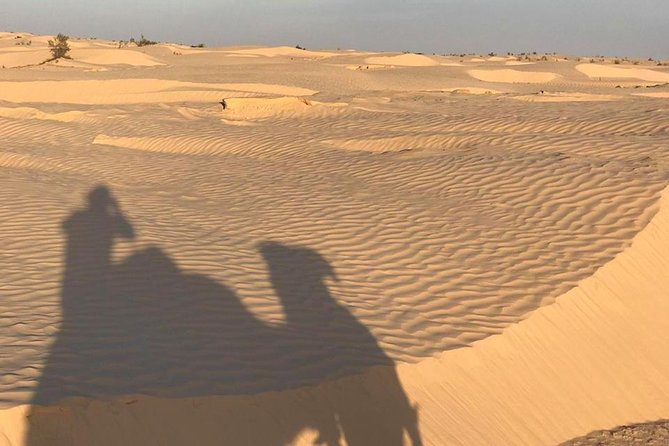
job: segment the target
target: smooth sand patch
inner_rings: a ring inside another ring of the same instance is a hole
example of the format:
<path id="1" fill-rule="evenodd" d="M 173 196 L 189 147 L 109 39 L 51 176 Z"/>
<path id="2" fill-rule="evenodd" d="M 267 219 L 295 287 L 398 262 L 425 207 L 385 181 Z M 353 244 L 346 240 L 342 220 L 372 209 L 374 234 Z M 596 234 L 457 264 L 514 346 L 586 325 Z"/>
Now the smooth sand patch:
<path id="1" fill-rule="evenodd" d="M 579 64 L 575 68 L 580 72 L 593 79 L 600 78 L 629 79 L 636 79 L 653 82 L 669 82 L 669 73 L 665 70 L 659 70 L 644 68 L 627 68 L 601 65 L 597 64 Z"/>
<path id="2" fill-rule="evenodd" d="M 337 53 L 318 51 L 303 50 L 292 47 L 283 46 L 279 47 L 273 47 L 232 50 L 227 50 L 226 52 L 236 55 L 258 56 L 269 57 L 297 57 L 320 58 L 328 58 L 337 55 Z"/>
<path id="3" fill-rule="evenodd" d="M 582 93 L 548 92 L 545 93 L 528 95 L 512 96 L 513 99 L 521 100 L 529 102 L 588 102 L 611 101 L 622 99 L 620 96 Z"/>
<path id="4" fill-rule="evenodd" d="M 126 65 L 142 67 L 148 67 L 164 65 L 164 63 L 155 58 L 137 50 L 119 49 L 76 49 L 71 51 L 71 56 L 74 60 L 85 63 L 97 65 Z"/>
<path id="5" fill-rule="evenodd" d="M 26 47 L 18 47 L 14 48 L 0 48 L 0 67 L 13 68 L 34 65 L 41 63 L 51 57 L 49 52 L 45 49 Z"/>
<path id="6" fill-rule="evenodd" d="M 293 97 L 280 97 L 276 98 L 232 98 L 226 99 L 227 107 L 223 114 L 225 119 L 243 119 L 241 120 L 266 118 L 274 116 L 282 116 L 299 114 L 309 112 L 321 111 L 328 108 L 336 108 L 345 107 L 347 103 L 334 103 L 328 104 L 303 98 Z"/>
<path id="7" fill-rule="evenodd" d="M 505 65 L 511 66 L 515 66 L 532 65 L 536 64 L 536 62 L 531 62 L 519 61 L 511 60 L 513 61 L 509 61 L 505 62 Z"/>
<path id="8" fill-rule="evenodd" d="M 484 70 L 477 69 L 475 70 L 468 70 L 467 73 L 471 76 L 477 79 L 485 82 L 506 83 L 546 83 L 559 78 L 558 74 L 550 72 L 542 72 L 522 71 L 510 69 Z"/>
<path id="9" fill-rule="evenodd" d="M 403 55 L 391 56 L 379 56 L 369 57 L 365 59 L 365 63 L 376 65 L 387 65 L 407 67 L 420 67 L 440 65 L 439 62 L 427 56 L 415 54 L 401 54 Z"/>
<path id="10" fill-rule="evenodd" d="M 462 87 L 452 87 L 450 88 L 427 90 L 433 92 L 444 92 L 453 94 L 458 95 L 490 95 L 503 94 L 504 92 L 497 90 L 480 87 L 470 86 L 466 86 Z"/>
<path id="11" fill-rule="evenodd" d="M 0 117 L 15 119 L 27 119 L 50 120 L 64 122 L 73 122 L 81 119 L 86 116 L 86 113 L 81 111 L 71 111 L 59 113 L 46 113 L 38 109 L 27 107 L 18 107 L 14 108 L 0 107 Z"/>
<path id="12" fill-rule="evenodd" d="M 87 104 L 123 104 L 169 102 L 217 102 L 225 97 L 244 92 L 252 94 L 285 94 L 303 96 L 313 95 L 315 91 L 298 87 L 267 84 L 235 83 L 224 84 L 216 83 L 198 83 L 152 79 L 115 79 L 107 80 L 4 82 L 0 82 L 0 99 L 12 102 L 33 102 Z"/>
<path id="13" fill-rule="evenodd" d="M 669 98 L 669 92 L 664 91 L 666 92 L 654 92 L 638 93 L 634 93 L 635 96 L 640 96 L 654 98 Z"/>

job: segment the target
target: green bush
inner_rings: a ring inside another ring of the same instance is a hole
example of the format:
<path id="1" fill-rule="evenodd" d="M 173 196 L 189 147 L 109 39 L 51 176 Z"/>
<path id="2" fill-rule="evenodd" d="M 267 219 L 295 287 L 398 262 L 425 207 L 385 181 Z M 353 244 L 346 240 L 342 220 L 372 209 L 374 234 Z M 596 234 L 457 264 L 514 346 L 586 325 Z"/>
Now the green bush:
<path id="1" fill-rule="evenodd" d="M 69 36 L 59 33 L 55 38 L 55 40 L 49 40 L 48 43 L 53 59 L 68 58 L 67 54 L 70 50 L 68 42 Z"/>

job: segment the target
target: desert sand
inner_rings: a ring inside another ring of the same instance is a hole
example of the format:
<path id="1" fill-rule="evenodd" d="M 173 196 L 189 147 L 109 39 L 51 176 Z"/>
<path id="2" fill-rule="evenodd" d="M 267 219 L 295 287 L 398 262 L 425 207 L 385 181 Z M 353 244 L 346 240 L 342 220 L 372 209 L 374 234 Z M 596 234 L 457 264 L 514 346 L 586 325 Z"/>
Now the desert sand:
<path id="1" fill-rule="evenodd" d="M 175 43 L 138 47 L 94 39 L 71 39 L 71 58 L 48 62 L 48 36 L 0 32 L 0 237 L 0 302 L 0 445 L 438 445 L 556 445 L 579 438 L 601 438 L 604 430 L 669 418 L 669 67 L 560 58 L 467 57 L 274 47 L 193 48 Z"/>

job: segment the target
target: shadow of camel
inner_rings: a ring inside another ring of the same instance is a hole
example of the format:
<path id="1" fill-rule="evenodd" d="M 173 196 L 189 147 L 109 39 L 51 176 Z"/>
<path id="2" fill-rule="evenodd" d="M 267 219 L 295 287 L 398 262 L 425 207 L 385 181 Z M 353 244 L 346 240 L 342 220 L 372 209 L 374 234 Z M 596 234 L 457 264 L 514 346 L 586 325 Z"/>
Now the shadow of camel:
<path id="1" fill-rule="evenodd" d="M 107 187 L 99 185 L 88 194 L 88 206 L 70 216 L 62 225 L 66 237 L 65 268 L 62 284 L 62 323 L 39 382 L 29 418 L 27 445 L 121 444 L 113 430 L 90 427 L 102 422 L 89 416 L 92 410 L 72 401 L 103 401 L 136 394 L 159 398 L 237 397 L 311 387 L 345 376 L 358 374 L 374 366 L 383 366 L 383 390 L 351 389 L 347 392 L 361 393 L 354 398 L 340 397 L 340 392 L 331 390 L 309 400 L 303 415 L 296 415 L 278 428 L 266 427 L 260 436 L 253 428 L 219 420 L 220 431 L 206 444 L 235 444 L 279 445 L 291 443 L 305 428 L 317 432 L 316 444 L 337 445 L 402 445 L 406 436 L 413 446 L 421 445 L 416 409 L 411 406 L 398 379 L 391 359 L 386 356 L 368 329 L 331 295 L 325 280 L 337 277 L 330 263 L 314 250 L 271 242 L 260 243 L 259 250 L 268 267 L 272 284 L 287 318 L 283 326 L 268 325 L 249 312 L 231 289 L 205 276 L 182 271 L 160 248 L 152 247 L 134 253 L 118 263 L 111 260 L 115 239 L 135 237 L 133 229 Z M 257 426 L 273 426 L 270 420 L 291 408 L 277 405 L 252 412 Z M 167 444 L 165 438 L 177 438 L 190 428 L 186 425 L 171 426 L 166 418 L 157 444 Z M 349 387 L 362 386 L 349 379 Z M 125 426 L 115 419 L 119 432 Z"/>

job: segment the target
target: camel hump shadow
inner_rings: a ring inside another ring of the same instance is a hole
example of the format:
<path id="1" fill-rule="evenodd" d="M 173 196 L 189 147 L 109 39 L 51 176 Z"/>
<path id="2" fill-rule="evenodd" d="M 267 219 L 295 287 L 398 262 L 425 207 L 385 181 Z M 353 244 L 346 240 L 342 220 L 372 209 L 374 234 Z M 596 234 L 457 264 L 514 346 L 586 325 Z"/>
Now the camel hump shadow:
<path id="1" fill-rule="evenodd" d="M 65 262 L 61 291 L 62 323 L 49 355 L 32 402 L 36 405 L 54 404 L 71 397 L 108 398 L 125 395 L 144 395 L 169 398 L 244 395 L 314 386 L 324 381 L 362 372 L 375 365 L 393 366 L 393 362 L 383 351 L 370 331 L 343 305 L 334 298 L 328 287 L 328 280 L 338 280 L 334 268 L 325 258 L 313 249 L 270 241 L 259 243 L 258 250 L 267 267 L 271 284 L 285 312 L 285 325 L 269 325 L 250 312 L 232 289 L 204 275 L 182 270 L 163 249 L 153 246 L 136 251 L 119 262 L 112 262 L 114 242 L 119 238 L 134 239 L 135 231 L 108 188 L 100 185 L 89 192 L 87 207 L 75 212 L 62 223 L 66 239 Z M 307 420 L 295 427 L 296 432 L 309 426 L 317 430 L 324 444 L 337 445 L 342 431 L 350 445 L 362 444 L 369 436 L 352 428 L 360 424 L 355 418 L 380 410 L 377 403 L 369 400 L 350 405 L 335 398 L 327 403 L 329 416 L 316 423 Z M 385 444 L 400 444 L 403 430 L 420 445 L 415 409 L 411 407 L 393 368 L 387 391 L 398 405 L 401 421 L 383 436 Z M 31 422 L 36 429 L 40 418 L 35 415 Z"/>

